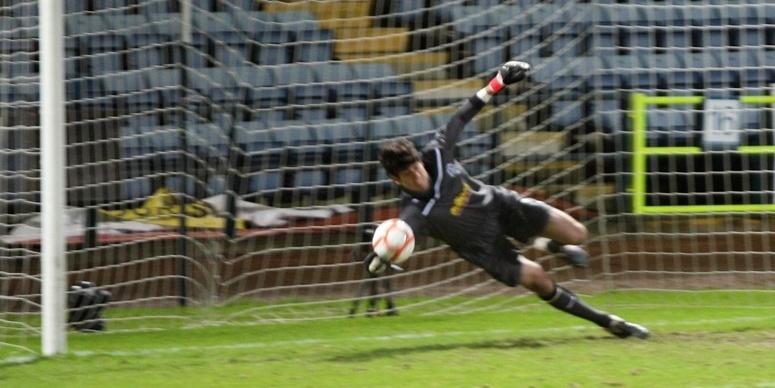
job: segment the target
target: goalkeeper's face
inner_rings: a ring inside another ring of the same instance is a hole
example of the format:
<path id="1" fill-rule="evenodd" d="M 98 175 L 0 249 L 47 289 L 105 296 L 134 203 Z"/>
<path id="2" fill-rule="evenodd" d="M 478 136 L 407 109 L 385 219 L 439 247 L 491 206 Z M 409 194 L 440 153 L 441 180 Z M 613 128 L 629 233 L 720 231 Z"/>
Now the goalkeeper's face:
<path id="1" fill-rule="evenodd" d="M 390 176 L 394 183 L 395 183 L 407 191 L 417 193 L 426 193 L 430 188 L 430 177 L 424 165 L 421 161 L 416 161 L 401 171 L 396 175 L 392 175 Z"/>

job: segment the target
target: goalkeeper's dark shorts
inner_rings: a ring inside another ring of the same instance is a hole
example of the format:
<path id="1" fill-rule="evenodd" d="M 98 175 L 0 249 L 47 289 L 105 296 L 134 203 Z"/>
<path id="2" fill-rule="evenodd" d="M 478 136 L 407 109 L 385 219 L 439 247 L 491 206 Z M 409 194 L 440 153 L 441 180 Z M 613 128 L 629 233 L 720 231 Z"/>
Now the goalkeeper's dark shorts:
<path id="1" fill-rule="evenodd" d="M 521 253 L 508 237 L 511 237 L 523 243 L 527 243 L 530 239 L 539 235 L 543 232 L 549 220 L 550 206 L 542 202 L 529 198 L 525 198 L 510 190 L 499 188 L 495 193 L 494 201 L 497 201 L 500 209 L 497 225 L 482 225 L 477 236 L 477 241 L 473 244 L 469 243 L 462 246 L 453 246 L 454 250 L 468 261 L 482 268 L 495 279 L 509 286 L 513 287 L 519 284 L 521 265 L 518 258 Z"/>

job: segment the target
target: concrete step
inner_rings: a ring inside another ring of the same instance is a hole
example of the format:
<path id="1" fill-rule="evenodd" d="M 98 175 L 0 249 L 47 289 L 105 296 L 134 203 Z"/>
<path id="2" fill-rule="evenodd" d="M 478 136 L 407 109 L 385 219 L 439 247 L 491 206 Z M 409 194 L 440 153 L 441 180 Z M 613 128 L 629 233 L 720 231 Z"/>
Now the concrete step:
<path id="1" fill-rule="evenodd" d="M 527 155 L 552 155 L 561 152 L 565 145 L 565 134 L 557 132 L 535 131 L 509 131 L 501 134 L 501 138 L 500 142 L 503 147 L 502 154 L 505 158 L 517 157 Z"/>
<path id="2" fill-rule="evenodd" d="M 339 28 L 334 31 L 335 39 L 334 55 L 339 58 L 348 56 L 351 58 L 359 55 L 364 56 L 379 53 L 397 53 L 406 51 L 409 39 L 408 29 L 404 28 Z"/>
<path id="3" fill-rule="evenodd" d="M 368 27 L 372 26 L 372 19 L 370 16 L 372 1 L 366 0 L 349 0 L 318 2 L 305 1 L 269 2 L 263 2 L 262 9 L 267 12 L 302 11 L 311 11 L 318 19 L 322 28 L 336 29 L 341 28 Z"/>
<path id="4" fill-rule="evenodd" d="M 346 53 L 341 55 L 338 59 L 343 62 L 352 64 L 365 63 L 383 63 L 392 66 L 397 74 L 402 74 L 404 79 L 411 81 L 426 80 L 440 80 L 448 78 L 448 74 L 443 65 L 449 62 L 449 57 L 448 53 L 440 52 L 404 52 L 396 54 L 388 55 L 380 54 Z"/>
<path id="5" fill-rule="evenodd" d="M 416 101 L 421 102 L 426 101 L 430 102 L 439 101 L 453 101 L 462 100 L 470 97 L 483 87 L 483 82 L 479 79 L 438 79 L 436 80 L 420 80 L 413 83 L 414 96 Z"/>

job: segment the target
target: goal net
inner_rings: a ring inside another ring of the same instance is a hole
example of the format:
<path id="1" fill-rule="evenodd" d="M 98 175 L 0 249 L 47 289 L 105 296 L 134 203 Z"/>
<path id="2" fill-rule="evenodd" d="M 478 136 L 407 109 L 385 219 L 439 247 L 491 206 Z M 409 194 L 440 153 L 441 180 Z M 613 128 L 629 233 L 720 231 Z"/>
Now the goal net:
<path id="1" fill-rule="evenodd" d="M 397 215 L 397 190 L 376 161 L 376 150 L 384 139 L 405 135 L 421 147 L 465 99 L 484 86 L 503 62 L 515 57 L 533 64 L 529 79 L 502 92 L 465 129 L 459 149 L 459 162 L 475 177 L 550 203 L 582 221 L 591 231 L 586 246 L 593 258 L 590 268 L 576 269 L 545 253 L 524 246 L 525 255 L 543 264 L 553 278 L 584 294 L 612 290 L 773 290 L 772 232 L 775 77 L 775 5 L 767 1 L 452 1 L 370 0 L 263 1 L 253 0 L 115 0 L 65 1 L 65 63 L 41 64 L 37 0 L 0 1 L 0 345 L 0 352 L 38 349 L 33 340 L 40 331 L 41 259 L 40 66 L 64 66 L 66 79 L 66 251 L 68 285 L 87 280 L 112 295 L 103 314 L 108 330 L 135 330 L 180 325 L 247 323 L 336 318 L 354 314 L 391 312 L 383 300 L 392 298 L 401 312 L 448 313 L 520 309 L 531 299 L 523 289 L 504 287 L 436 241 L 421 239 L 404 272 L 389 273 L 390 287 L 366 275 L 361 259 L 374 224 Z M 753 303 L 740 293 L 740 304 Z"/>

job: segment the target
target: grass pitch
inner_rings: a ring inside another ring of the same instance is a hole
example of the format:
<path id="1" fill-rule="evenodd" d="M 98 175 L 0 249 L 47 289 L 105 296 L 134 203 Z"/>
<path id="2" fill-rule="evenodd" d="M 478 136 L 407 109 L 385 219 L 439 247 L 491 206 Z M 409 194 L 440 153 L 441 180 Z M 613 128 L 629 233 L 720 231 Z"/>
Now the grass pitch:
<path id="1" fill-rule="evenodd" d="M 418 311 L 407 311 L 396 317 L 359 317 L 347 319 L 136 332 L 70 333 L 68 355 L 36 359 L 22 363 L 6 362 L 0 366 L 0 387 L 137 387 L 579 387 L 775 387 L 775 309 L 771 293 L 746 294 L 746 307 L 739 307 L 740 294 L 706 292 L 702 293 L 610 293 L 584 298 L 590 303 L 647 326 L 653 334 L 649 340 L 619 339 L 580 319 L 563 314 L 541 303 L 519 311 L 457 315 L 425 315 Z"/>

